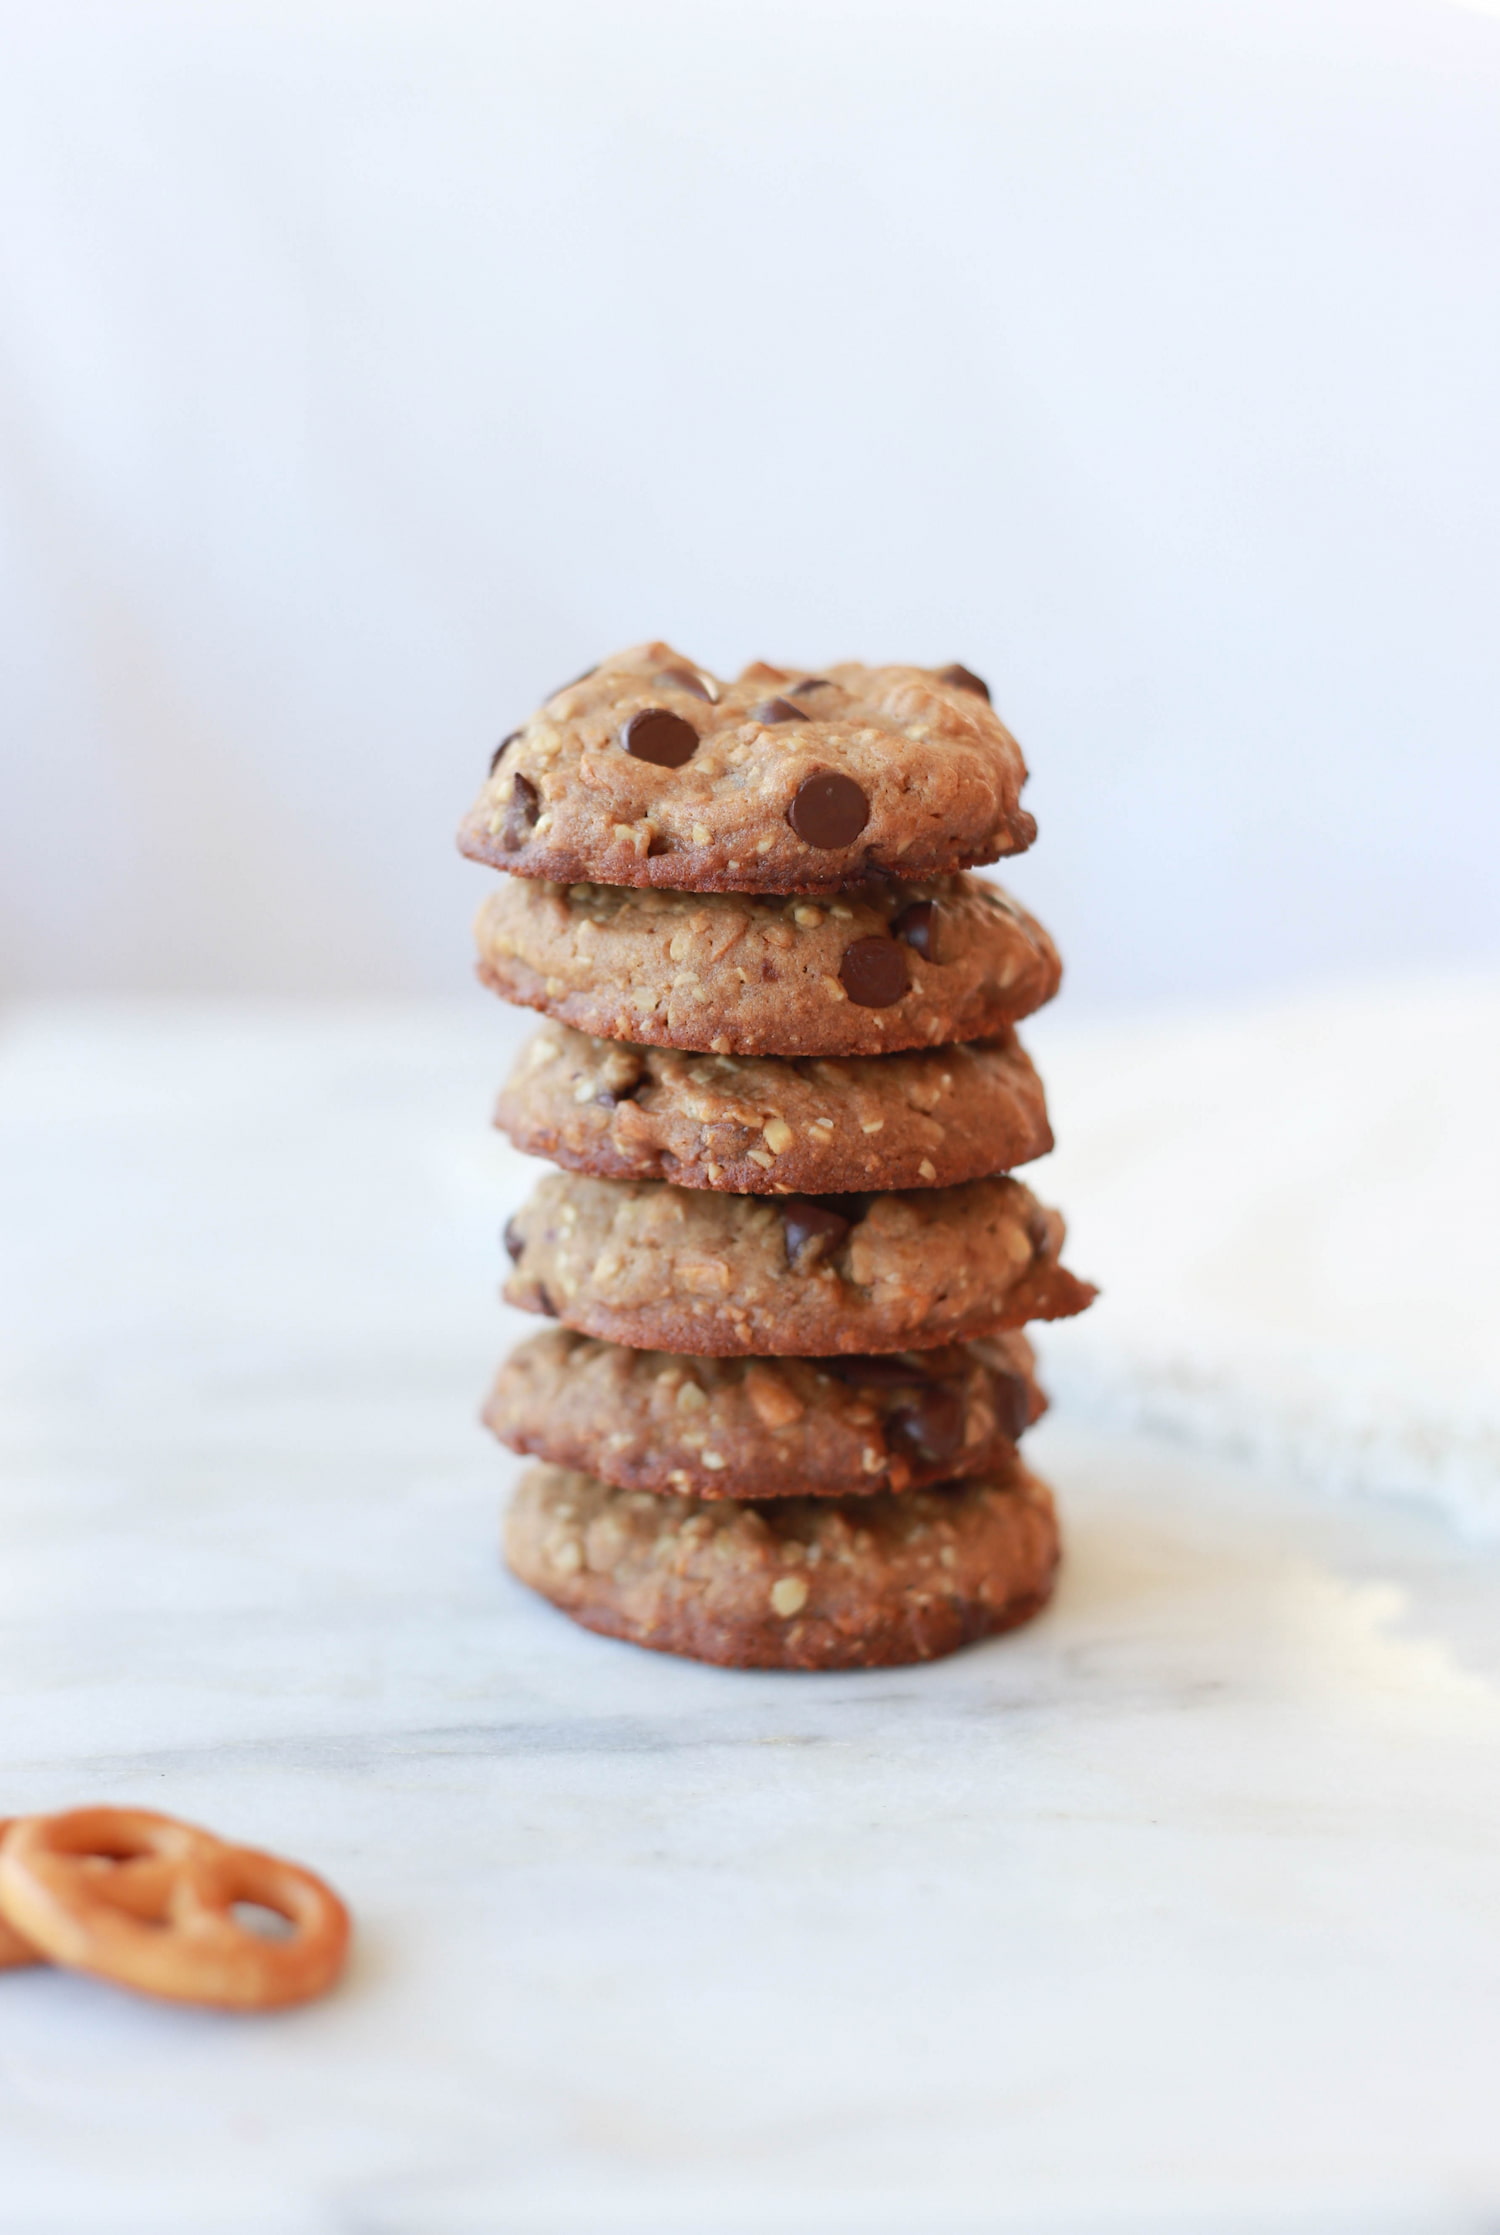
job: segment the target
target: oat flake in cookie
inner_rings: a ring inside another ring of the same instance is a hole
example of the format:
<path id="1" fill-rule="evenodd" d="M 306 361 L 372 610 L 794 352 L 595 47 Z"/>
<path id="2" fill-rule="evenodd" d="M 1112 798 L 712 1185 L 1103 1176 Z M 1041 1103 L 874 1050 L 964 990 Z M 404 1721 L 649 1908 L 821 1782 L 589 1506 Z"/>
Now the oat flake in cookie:
<path id="1" fill-rule="evenodd" d="M 506 1227 L 505 1242 L 515 1267 L 504 1293 L 511 1304 L 551 1316 L 577 1331 L 631 1347 L 716 1356 L 821 1356 L 926 1349 L 986 1336 L 1036 1320 L 1068 1317 L 1086 1308 L 1095 1292 L 1059 1265 L 1064 1223 L 1014 1178 L 981 1179 L 962 1186 L 860 1196 L 761 1198 L 553 1172 L 545 1177 Z"/>
<path id="2" fill-rule="evenodd" d="M 881 878 L 825 898 L 641 891 L 624 887 L 501 879 L 482 905 L 475 925 L 481 979 L 508 1001 L 529 1005 L 591 1036 L 729 1055 L 862 1056 L 990 1038 L 1051 1000 L 1062 974 L 1056 949 L 1042 926 L 1006 894 L 979 879 L 961 876 L 903 884 Z"/>
<path id="3" fill-rule="evenodd" d="M 903 878 L 943 874 L 1023 851 L 1036 835 L 1033 819 L 1018 803 L 1027 771 L 1019 747 L 993 711 L 983 683 L 966 669 L 841 664 L 815 671 L 755 664 L 732 683 L 715 678 L 660 642 L 622 652 L 562 689 L 497 748 L 480 797 L 460 829 L 460 846 L 472 858 L 526 877 L 709 892 L 830 892 L 875 870 Z"/>
<path id="4" fill-rule="evenodd" d="M 496 1121 L 520 1150 L 599 1177 L 654 1178 L 741 1193 L 820 1193 L 949 1185 L 1006 1171 L 1047 1153 L 1052 1143 L 1040 1080 L 1012 1032 L 984 1042 L 868 1058 L 783 1059 L 691 1054 L 594 1038 L 550 1022 L 524 1047 L 498 1105 Z"/>
<path id="5" fill-rule="evenodd" d="M 545 1466 L 524 1476 L 506 1517 L 504 1549 L 514 1574 L 585 1627 L 650 1648 L 734 1667 L 812 1670 L 892 1666 L 935 1658 L 1026 1620 L 1047 1602 L 1058 1557 L 1057 1521 L 1046 1485 L 1017 1461 L 966 1484 L 833 1500 L 794 1499 L 765 1504 L 720 1502 L 612 1488 L 583 1475 Z"/>
<path id="6" fill-rule="evenodd" d="M 852 1492 L 908 1489 L 981 1474 L 1009 1464 L 1018 1438 L 1045 1408 L 1030 1346 L 1020 1332 L 935 1350 L 832 1359 L 760 1358 L 717 1359 L 628 1349 L 556 1327 L 519 1345 L 501 1368 L 484 1410 L 485 1423 L 513 1449 L 622 1487 L 717 1498 L 843 1497 Z"/>

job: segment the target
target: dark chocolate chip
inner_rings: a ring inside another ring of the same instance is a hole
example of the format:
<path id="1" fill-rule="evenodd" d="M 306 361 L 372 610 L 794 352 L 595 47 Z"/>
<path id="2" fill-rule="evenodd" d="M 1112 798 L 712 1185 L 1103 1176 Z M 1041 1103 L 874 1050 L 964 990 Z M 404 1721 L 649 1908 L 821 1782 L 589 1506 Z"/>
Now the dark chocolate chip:
<path id="1" fill-rule="evenodd" d="M 777 1201 L 784 1223 L 784 1241 L 788 1264 L 798 1271 L 805 1271 L 839 1245 L 856 1221 L 828 1202 L 806 1197 L 788 1196 Z"/>
<path id="2" fill-rule="evenodd" d="M 788 721 L 803 721 L 808 718 L 804 710 L 782 697 L 773 697 L 758 704 L 750 710 L 749 719 L 766 726 L 771 726 Z"/>
<path id="3" fill-rule="evenodd" d="M 523 774 L 517 773 L 513 780 L 501 834 L 501 846 L 507 850 L 517 850 L 526 844 L 537 822 L 539 813 L 539 796 L 535 785 Z"/>
<path id="4" fill-rule="evenodd" d="M 937 671 L 937 678 L 948 684 L 980 695 L 988 704 L 991 698 L 990 690 L 984 680 L 959 663 L 953 663 Z"/>
<path id="5" fill-rule="evenodd" d="M 799 786 L 787 811 L 787 820 L 797 836 L 810 845 L 825 851 L 850 845 L 865 827 L 869 817 L 869 802 L 863 790 L 853 779 L 841 773 L 824 771 L 807 776 Z"/>
<path id="6" fill-rule="evenodd" d="M 506 735 L 494 750 L 489 763 L 489 774 L 492 778 L 498 769 L 500 761 L 510 746 L 520 738 L 522 733 L 519 729 Z"/>
<path id="7" fill-rule="evenodd" d="M 654 678 L 655 682 L 670 684 L 707 703 L 716 703 L 718 694 L 705 678 L 696 671 L 683 667 L 672 667 L 662 671 Z"/>
<path id="8" fill-rule="evenodd" d="M 936 904 L 930 900 L 911 903 L 892 920 L 891 929 L 894 935 L 905 942 L 927 961 L 938 964 L 940 958 L 937 952 L 941 920 Z"/>
<path id="9" fill-rule="evenodd" d="M 519 1230 L 516 1218 L 512 1217 L 507 1223 L 503 1231 L 503 1240 L 504 1246 L 512 1262 L 519 1263 L 525 1244 L 524 1237 Z"/>
<path id="10" fill-rule="evenodd" d="M 963 1447 L 966 1419 L 966 1405 L 963 1391 L 952 1383 L 934 1383 L 908 1404 L 892 1412 L 885 1423 L 888 1446 L 932 1466 L 941 1466 L 951 1461 Z"/>
<path id="11" fill-rule="evenodd" d="M 557 1309 L 544 1283 L 538 1283 L 537 1292 L 537 1300 L 540 1311 L 546 1316 L 556 1319 L 559 1315 Z"/>
<path id="12" fill-rule="evenodd" d="M 874 1008 L 888 1007 L 901 1000 L 909 989 L 909 972 L 903 949 L 896 941 L 878 936 L 867 936 L 854 941 L 844 951 L 839 968 L 840 979 L 849 998 L 858 1005 Z"/>
<path id="13" fill-rule="evenodd" d="M 630 716 L 619 731 L 619 742 L 631 756 L 657 766 L 675 769 L 685 765 L 697 749 L 699 738 L 693 724 L 666 708 L 648 707 L 639 710 Z"/>
<path id="14" fill-rule="evenodd" d="M 992 1385 L 997 1421 L 1003 1433 L 1013 1442 L 1019 1439 L 1030 1422 L 1031 1394 L 1025 1376 L 1005 1370 L 994 1375 Z"/>
<path id="15" fill-rule="evenodd" d="M 804 679 L 793 686 L 789 695 L 794 697 L 835 687 L 830 679 L 814 676 Z"/>

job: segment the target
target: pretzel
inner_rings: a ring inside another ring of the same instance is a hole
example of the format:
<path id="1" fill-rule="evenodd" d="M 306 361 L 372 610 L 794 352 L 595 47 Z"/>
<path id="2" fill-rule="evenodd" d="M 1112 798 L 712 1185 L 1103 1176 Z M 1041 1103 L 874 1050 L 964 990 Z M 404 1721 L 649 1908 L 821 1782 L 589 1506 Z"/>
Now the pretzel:
<path id="1" fill-rule="evenodd" d="M 207 1832 L 151 1811 L 98 1807 L 14 1823 L 0 1848 L 0 1916 L 48 1959 L 163 1998 L 241 2010 L 280 2007 L 311 1999 L 331 1986 L 344 1965 L 350 1929 L 346 1909 L 330 1888 L 310 1873 L 277 1857 L 223 1843 Z M 258 1904 L 285 1918 L 294 1928 L 289 1938 L 271 1940 L 245 1927 L 232 1913 L 241 1902 Z"/>
<path id="2" fill-rule="evenodd" d="M 0 1971 L 38 1964 L 43 1960 L 39 1951 L 10 1926 L 0 1912 Z M 0 1819 L 0 1845 L 11 1827 L 11 1819 Z"/>

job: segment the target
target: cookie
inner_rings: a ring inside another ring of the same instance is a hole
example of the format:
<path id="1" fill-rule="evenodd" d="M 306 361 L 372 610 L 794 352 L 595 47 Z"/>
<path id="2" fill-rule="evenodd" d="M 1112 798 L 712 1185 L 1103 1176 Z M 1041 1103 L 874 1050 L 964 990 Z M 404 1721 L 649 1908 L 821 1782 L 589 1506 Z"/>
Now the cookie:
<path id="1" fill-rule="evenodd" d="M 856 1491 L 899 1490 L 978 1475 L 1008 1461 L 1017 1439 L 1045 1408 L 1029 1344 L 1020 1332 L 939 1350 L 817 1361 L 781 1358 L 723 1360 L 625 1349 L 557 1327 L 522 1342 L 502 1366 L 483 1411 L 486 1424 L 512 1449 L 623 1487 L 715 1498 L 840 1497 Z"/>
<path id="2" fill-rule="evenodd" d="M 638 1349 L 716 1356 L 824 1356 L 935 1348 L 1082 1311 L 1096 1292 L 1058 1265 L 1065 1223 L 1013 1178 L 984 1179 L 953 1187 L 864 1195 L 758 1197 L 551 1172 L 511 1220 L 504 1237 L 515 1266 L 504 1292 L 509 1303 L 553 1316 L 580 1332 Z"/>
<path id="3" fill-rule="evenodd" d="M 649 891 L 588 883 L 569 885 L 502 879 L 481 907 L 475 927 L 481 979 L 503 997 L 596 1036 L 717 1054 L 849 1057 L 991 1038 L 1053 997 L 1062 975 L 1057 951 L 1043 928 L 1008 896 L 976 878 L 958 877 L 905 884 L 876 879 L 826 900 Z"/>
<path id="4" fill-rule="evenodd" d="M 1055 1514 L 1046 1485 L 1017 1462 L 966 1484 L 836 1499 L 794 1498 L 767 1504 L 720 1502 L 615 1488 L 578 1473 L 542 1466 L 523 1478 L 506 1517 L 504 1540 L 509 1566 L 520 1579 L 586 1627 L 657 1650 L 733 1667 L 814 1670 L 890 1666 L 931 1659 L 1024 1621 L 1047 1601 L 1060 1551 Z"/>
<path id="5" fill-rule="evenodd" d="M 941 874 L 1023 851 L 1036 835 L 1033 818 L 1018 805 L 1026 770 L 1019 746 L 994 713 L 981 681 L 966 670 L 844 664 L 815 673 L 755 663 L 735 682 L 721 682 L 659 642 L 621 652 L 550 698 L 541 711 L 499 745 L 477 803 L 461 827 L 459 845 L 471 858 L 533 878 L 703 891 L 823 892 L 878 870 L 902 877 Z"/>
<path id="6" fill-rule="evenodd" d="M 549 1022 L 524 1048 L 497 1106 L 496 1121 L 520 1150 L 595 1176 L 661 1178 L 683 1185 L 746 1193 L 820 1193 L 946 1185 L 1003 1172 L 1047 1153 L 1052 1145 L 1041 1082 L 1012 1033 L 979 1043 L 866 1058 L 781 1059 L 688 1054 L 593 1038 Z"/>

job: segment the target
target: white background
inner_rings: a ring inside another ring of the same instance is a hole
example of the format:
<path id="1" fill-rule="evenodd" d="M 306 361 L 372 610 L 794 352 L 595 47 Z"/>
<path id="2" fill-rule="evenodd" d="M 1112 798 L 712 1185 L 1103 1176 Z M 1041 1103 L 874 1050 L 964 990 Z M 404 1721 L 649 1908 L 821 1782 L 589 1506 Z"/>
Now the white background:
<path id="1" fill-rule="evenodd" d="M 977 666 L 1030 753 L 1043 844 L 1012 881 L 1053 923 L 1073 966 L 1073 1014 L 1138 998 L 1211 997 L 1500 952 L 1497 564 L 1500 469 L 1500 17 L 1447 1 L 667 0 L 365 5 L 41 0 L 5 9 L 0 96 L 6 692 L 0 842 L 0 991 L 117 988 L 376 993 L 458 989 L 482 875 L 453 857 L 450 836 L 496 737 L 554 685 L 613 646 L 661 633 L 707 664 L 896 656 Z"/>

